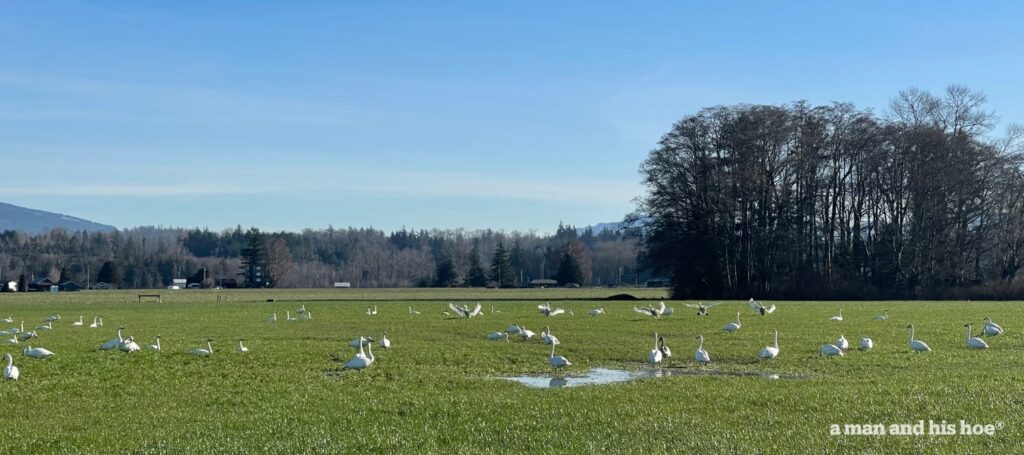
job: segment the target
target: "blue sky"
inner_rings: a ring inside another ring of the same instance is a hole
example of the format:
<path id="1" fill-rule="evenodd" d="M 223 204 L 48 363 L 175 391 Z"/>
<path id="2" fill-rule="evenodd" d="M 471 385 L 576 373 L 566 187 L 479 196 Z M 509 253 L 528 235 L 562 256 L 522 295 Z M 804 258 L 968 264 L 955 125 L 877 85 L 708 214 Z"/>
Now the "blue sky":
<path id="1" fill-rule="evenodd" d="M 6 171 L 0 179 L 0 201 L 73 215 L 122 227 L 148 225 L 224 228 L 238 224 L 272 230 L 355 226 L 553 231 L 560 221 L 577 225 L 619 220 L 643 191 L 637 167 L 674 121 L 703 107 L 723 104 L 849 101 L 880 113 L 898 90 L 914 86 L 937 93 L 953 82 L 986 92 L 1004 124 L 1024 121 L 1024 95 L 1020 88 L 1024 58 L 1024 7 L 1016 2 L 632 2 L 121 2 L 23 1 L 0 4 L 0 155 Z"/>

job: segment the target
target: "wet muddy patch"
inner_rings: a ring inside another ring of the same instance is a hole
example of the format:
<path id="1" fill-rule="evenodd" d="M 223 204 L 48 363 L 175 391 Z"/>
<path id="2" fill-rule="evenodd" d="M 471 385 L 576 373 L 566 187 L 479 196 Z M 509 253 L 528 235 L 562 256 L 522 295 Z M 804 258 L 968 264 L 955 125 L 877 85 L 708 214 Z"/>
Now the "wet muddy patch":
<path id="1" fill-rule="evenodd" d="M 583 374 L 574 375 L 528 376 L 502 377 L 501 379 L 517 382 L 533 388 L 555 388 L 610 384 L 629 381 L 644 378 L 657 378 L 679 376 L 745 377 L 758 378 L 768 380 L 809 380 L 809 376 L 797 374 L 781 373 L 758 371 L 727 371 L 703 369 L 657 368 L 641 370 L 629 370 L 602 368 L 595 368 Z"/>

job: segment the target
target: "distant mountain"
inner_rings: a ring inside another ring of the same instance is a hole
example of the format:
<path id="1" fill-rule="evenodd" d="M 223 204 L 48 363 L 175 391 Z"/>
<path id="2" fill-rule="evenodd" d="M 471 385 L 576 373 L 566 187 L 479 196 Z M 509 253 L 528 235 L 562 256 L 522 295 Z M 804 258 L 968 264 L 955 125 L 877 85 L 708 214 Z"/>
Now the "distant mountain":
<path id="1" fill-rule="evenodd" d="M 43 232 L 56 228 L 60 228 L 70 232 L 75 231 L 106 232 L 114 230 L 114 226 L 106 225 L 67 215 L 26 208 L 0 202 L 0 232 L 7 230 L 14 230 L 32 234 Z"/>
<path id="2" fill-rule="evenodd" d="M 592 225 L 576 229 L 578 234 L 582 234 L 589 227 L 595 233 L 593 234 L 598 234 L 606 230 L 613 231 L 617 231 L 623 226 L 623 222 L 606 222 L 604 223 L 599 223 Z"/>

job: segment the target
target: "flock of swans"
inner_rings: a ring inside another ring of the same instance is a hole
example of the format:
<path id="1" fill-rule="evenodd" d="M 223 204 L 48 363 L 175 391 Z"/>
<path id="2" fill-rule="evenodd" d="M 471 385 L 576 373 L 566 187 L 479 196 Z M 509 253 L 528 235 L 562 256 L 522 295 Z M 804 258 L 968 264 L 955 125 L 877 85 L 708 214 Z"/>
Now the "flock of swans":
<path id="1" fill-rule="evenodd" d="M 357 351 L 354 357 L 343 365 L 345 369 L 362 370 L 374 363 L 373 345 L 377 344 L 384 349 L 391 348 L 391 341 L 386 332 L 378 339 L 363 335 L 348 344 Z M 59 313 L 46 318 L 46 323 L 26 332 L 24 323 L 0 332 L 11 337 L 0 339 L 0 343 L 15 345 L 38 337 L 38 331 L 46 332 L 55 330 L 54 323 L 61 320 Z M 142 347 L 136 343 L 134 336 L 124 336 L 124 326 L 118 326 L 115 337 L 101 344 L 99 350 L 108 351 L 117 350 L 129 354 L 142 351 Z M 547 361 L 556 370 L 573 364 L 566 357 L 555 354 L 556 346 L 561 343 L 549 326 L 544 326 L 539 338 L 543 343 L 552 346 Z M 532 340 L 538 334 L 514 322 L 503 330 L 489 333 L 484 337 L 489 340 L 510 342 L 510 337 L 514 336 L 524 341 Z M 673 356 L 663 337 L 654 332 L 652 346 L 646 357 L 649 364 L 659 364 Z M 823 344 L 818 352 L 826 357 L 843 356 L 850 348 L 850 343 L 843 334 L 836 341 Z M 449 303 L 445 315 L 454 315 L 464 318 L 472 318 L 482 314 L 482 305 L 478 303 L 472 307 Z M 666 308 L 663 301 L 656 306 L 632 308 L 635 312 L 656 318 L 673 315 L 673 308 Z M 762 360 L 776 359 L 780 353 L 778 329 L 773 331 L 772 343 L 759 351 L 758 358 Z M 966 334 L 965 343 L 969 349 L 986 349 L 990 345 L 983 339 L 973 335 L 973 325 L 969 323 L 964 326 Z M 694 361 L 705 366 L 712 362 L 710 354 L 704 348 L 704 335 L 698 335 Z M 18 380 L 20 373 L 10 353 L 4 353 L 7 365 L 3 370 L 4 380 Z M 923 341 L 915 338 L 915 327 L 910 323 L 908 347 L 915 352 L 926 352 L 932 349 Z M 991 337 L 1004 334 L 1004 329 L 987 317 L 983 319 L 981 335 Z M 30 358 L 45 359 L 56 355 L 47 349 L 28 345 L 21 353 Z M 573 315 L 572 309 L 557 308 L 546 303 L 538 306 L 541 316 L 552 317 L 563 314 Z M 312 313 L 303 306 L 296 310 L 297 317 L 287 310 L 285 321 L 295 322 L 312 320 Z M 190 350 L 190 354 L 203 357 L 213 355 L 213 339 L 207 338 L 204 345 Z M 775 313 L 776 305 L 765 306 L 750 298 L 749 307 L 762 316 Z M 697 310 L 697 316 L 707 316 L 711 308 L 723 302 L 684 304 Z M 86 326 L 82 315 L 70 325 L 76 327 L 103 328 L 103 317 L 95 316 L 91 325 Z M 733 333 L 742 329 L 740 312 L 736 312 L 736 320 L 723 325 L 722 332 Z M 874 341 L 867 337 L 859 339 L 858 347 L 862 352 L 874 349 Z M 157 334 L 153 343 L 146 346 L 150 351 L 162 351 L 161 336 Z M 592 317 L 605 315 L 604 307 L 591 309 L 587 314 Z M 239 353 L 250 352 L 241 338 L 235 350 Z M 889 321 L 889 314 L 887 310 L 872 319 L 882 321 Z M 844 320 L 841 309 L 829 321 L 840 322 Z M 367 309 L 367 316 L 376 316 L 379 312 L 376 306 Z M 267 318 L 268 322 L 277 323 L 277 312 Z M 14 319 L 9 316 L 0 321 L 13 324 Z M 409 315 L 420 315 L 409 306 Z"/>

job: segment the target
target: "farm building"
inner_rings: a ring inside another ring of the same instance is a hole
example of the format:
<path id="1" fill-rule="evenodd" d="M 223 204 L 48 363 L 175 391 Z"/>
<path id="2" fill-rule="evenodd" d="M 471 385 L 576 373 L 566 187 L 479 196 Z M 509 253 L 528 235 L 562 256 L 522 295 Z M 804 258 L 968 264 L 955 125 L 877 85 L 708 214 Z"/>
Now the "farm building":
<path id="1" fill-rule="evenodd" d="M 32 291 L 34 292 L 38 291 L 42 292 L 49 291 L 56 284 L 48 278 L 43 278 L 31 282 L 28 287 L 28 291 Z"/>
<path id="2" fill-rule="evenodd" d="M 60 291 L 69 292 L 74 292 L 81 291 L 84 287 L 73 281 L 69 280 L 60 283 L 56 285 Z"/>
<path id="3" fill-rule="evenodd" d="M 90 289 L 97 290 L 113 290 L 118 288 L 114 285 L 109 283 L 103 282 L 99 282 L 92 285 Z"/>

